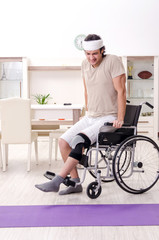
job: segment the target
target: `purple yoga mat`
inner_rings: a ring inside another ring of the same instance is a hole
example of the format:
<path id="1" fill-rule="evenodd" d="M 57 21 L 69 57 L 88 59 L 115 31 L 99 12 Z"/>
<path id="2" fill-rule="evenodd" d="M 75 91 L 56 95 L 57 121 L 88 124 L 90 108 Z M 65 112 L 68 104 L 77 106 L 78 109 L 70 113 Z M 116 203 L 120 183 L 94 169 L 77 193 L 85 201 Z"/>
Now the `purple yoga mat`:
<path id="1" fill-rule="evenodd" d="M 155 225 L 159 225 L 159 204 L 124 204 L 118 205 L 112 204 L 114 205 L 57 205 L 19 206 L 0 206 L 0 228 L 15 227 L 47 227 L 86 226 L 134 226 Z"/>

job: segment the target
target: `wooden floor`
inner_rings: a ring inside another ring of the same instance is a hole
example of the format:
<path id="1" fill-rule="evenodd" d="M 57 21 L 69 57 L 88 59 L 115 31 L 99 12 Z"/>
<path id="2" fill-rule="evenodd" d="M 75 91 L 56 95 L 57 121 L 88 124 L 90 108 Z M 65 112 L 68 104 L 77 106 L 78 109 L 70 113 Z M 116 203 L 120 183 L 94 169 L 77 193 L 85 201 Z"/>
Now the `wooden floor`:
<path id="1" fill-rule="evenodd" d="M 60 158 L 56 161 L 52 161 L 52 166 L 49 168 L 48 161 L 48 141 L 39 141 L 39 166 L 35 165 L 34 153 L 32 157 L 31 172 L 27 173 L 26 170 L 27 146 L 23 145 L 11 145 L 9 149 L 9 164 L 6 172 L 0 172 L 0 206 L 13 205 L 42 205 L 65 204 L 130 204 L 159 203 L 159 182 L 149 191 L 146 194 L 136 195 L 129 194 L 120 189 L 115 182 L 102 184 L 102 195 L 95 200 L 88 198 L 86 194 L 86 189 L 88 184 L 94 180 L 88 173 L 83 185 L 84 189 L 83 193 L 64 196 L 61 196 L 56 193 L 44 193 L 36 189 L 34 185 L 38 183 L 47 182 L 46 178 L 43 177 L 43 173 L 48 169 L 57 173 L 63 164 Z M 148 226 L 144 227 L 138 226 L 140 227 L 60 227 L 38 228 L 12 228 L 0 229 L 0 240 L 52 240 L 89 240 L 87 239 L 96 240 L 96 239 L 103 240 L 109 240 L 113 239 L 122 240 L 127 240 L 142 239 L 146 240 L 148 239 L 155 240 L 159 239 L 159 226 Z M 82 175 L 82 170 L 79 170 L 79 174 Z M 64 184 L 61 189 L 65 187 Z"/>

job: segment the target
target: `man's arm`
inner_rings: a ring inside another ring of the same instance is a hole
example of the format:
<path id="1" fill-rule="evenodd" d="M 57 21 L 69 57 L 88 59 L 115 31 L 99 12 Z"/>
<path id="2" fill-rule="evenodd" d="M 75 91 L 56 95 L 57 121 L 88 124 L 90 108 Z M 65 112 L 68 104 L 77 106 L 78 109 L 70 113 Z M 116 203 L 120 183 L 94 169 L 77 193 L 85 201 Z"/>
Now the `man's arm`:
<path id="1" fill-rule="evenodd" d="M 125 112 L 126 106 L 126 88 L 125 86 L 126 78 L 125 74 L 123 74 L 119 76 L 114 78 L 113 81 L 114 87 L 117 92 L 118 111 L 117 120 L 114 121 L 113 124 L 114 127 L 119 128 L 123 125 L 124 121 Z"/>
<path id="2" fill-rule="evenodd" d="M 83 77 L 84 88 L 84 92 L 85 102 L 85 110 L 88 111 L 87 100 L 87 90 L 85 80 Z"/>

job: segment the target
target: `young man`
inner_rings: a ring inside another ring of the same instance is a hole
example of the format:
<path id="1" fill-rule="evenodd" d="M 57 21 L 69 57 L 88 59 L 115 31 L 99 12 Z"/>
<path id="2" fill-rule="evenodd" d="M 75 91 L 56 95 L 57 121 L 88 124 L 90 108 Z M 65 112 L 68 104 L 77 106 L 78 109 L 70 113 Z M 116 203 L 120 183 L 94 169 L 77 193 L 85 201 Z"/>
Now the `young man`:
<path id="1" fill-rule="evenodd" d="M 83 42 L 83 47 L 86 57 L 82 64 L 82 74 L 85 92 L 85 104 L 87 115 L 78 122 L 62 135 L 59 141 L 59 145 L 62 157 L 65 163 L 59 175 L 57 175 L 49 182 L 42 184 L 34 185 L 39 189 L 45 192 L 58 192 L 61 184 L 69 173 L 71 176 L 71 180 L 77 183 L 80 182 L 76 166 L 80 162 L 84 148 L 88 147 L 96 141 L 97 135 L 101 126 L 103 126 L 105 122 L 113 122 L 113 127 L 108 127 L 108 131 L 114 131 L 115 128 L 119 128 L 122 126 L 125 114 L 126 101 L 125 76 L 125 71 L 121 61 L 117 56 L 111 55 L 105 55 L 105 48 L 102 39 L 97 35 L 93 34 L 87 36 Z M 82 185 L 78 185 L 75 187 L 70 186 L 58 193 L 61 195 L 73 193 L 82 192 Z"/>

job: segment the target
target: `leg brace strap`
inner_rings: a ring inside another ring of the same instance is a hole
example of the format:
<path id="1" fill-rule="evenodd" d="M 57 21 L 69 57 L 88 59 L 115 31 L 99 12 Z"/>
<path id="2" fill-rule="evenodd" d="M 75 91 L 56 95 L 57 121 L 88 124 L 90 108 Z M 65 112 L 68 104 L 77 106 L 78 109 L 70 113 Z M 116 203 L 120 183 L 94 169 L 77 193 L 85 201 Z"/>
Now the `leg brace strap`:
<path id="1" fill-rule="evenodd" d="M 83 148 L 88 148 L 90 146 L 91 142 L 89 138 L 84 134 L 82 133 L 78 133 L 80 134 L 77 134 L 74 138 L 72 142 L 72 150 L 70 154 L 68 155 L 73 158 L 74 158 L 79 161 L 81 160 L 82 156 Z"/>

